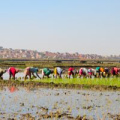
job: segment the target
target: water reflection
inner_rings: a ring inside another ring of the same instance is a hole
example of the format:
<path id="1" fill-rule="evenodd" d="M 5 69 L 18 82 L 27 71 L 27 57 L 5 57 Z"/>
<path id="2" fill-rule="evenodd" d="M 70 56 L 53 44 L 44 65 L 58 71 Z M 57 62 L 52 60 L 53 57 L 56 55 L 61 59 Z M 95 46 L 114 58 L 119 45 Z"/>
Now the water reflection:
<path id="1" fill-rule="evenodd" d="M 19 90 L 18 88 L 14 86 L 11 86 L 8 88 L 11 93 L 15 92 Z"/>
<path id="2" fill-rule="evenodd" d="M 3 87 L 1 91 L 0 92 L 0 113 L 4 113 L 9 115 L 10 116 L 17 114 L 17 118 L 18 120 L 20 116 L 21 118 L 21 115 L 30 113 L 33 117 L 34 115 L 36 120 L 37 119 L 43 114 L 50 114 L 51 112 L 55 112 L 59 110 L 62 113 L 70 114 L 71 116 L 75 117 L 79 115 L 83 115 L 86 114 L 87 116 L 88 117 L 92 117 L 91 116 L 96 119 L 97 119 L 98 115 L 101 118 L 103 118 L 105 114 L 107 117 L 108 118 L 107 114 L 110 113 L 114 114 L 118 114 L 120 110 L 119 103 L 120 105 L 120 94 L 118 90 L 117 92 L 111 91 L 106 91 L 100 92 L 100 91 L 80 90 L 75 90 L 57 89 L 53 89 L 37 88 L 21 87 L 17 88 L 16 86 L 12 86 L 10 87 Z M 0 118 L 2 118 L 4 116 L 0 114 Z"/>

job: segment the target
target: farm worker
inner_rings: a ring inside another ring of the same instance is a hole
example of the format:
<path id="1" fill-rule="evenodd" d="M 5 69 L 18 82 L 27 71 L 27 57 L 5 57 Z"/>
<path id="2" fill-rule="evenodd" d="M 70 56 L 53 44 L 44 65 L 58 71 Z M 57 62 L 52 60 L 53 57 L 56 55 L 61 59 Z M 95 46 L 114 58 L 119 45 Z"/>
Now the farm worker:
<path id="1" fill-rule="evenodd" d="M 96 78 L 96 69 L 91 68 L 92 72 L 92 76 L 93 74 Z"/>
<path id="2" fill-rule="evenodd" d="M 104 75 L 105 77 L 109 77 L 110 73 L 110 72 L 109 68 L 105 67 L 104 70 Z"/>
<path id="3" fill-rule="evenodd" d="M 0 79 L 3 79 L 3 74 L 7 71 L 0 68 Z"/>
<path id="4" fill-rule="evenodd" d="M 100 72 L 100 67 L 96 67 L 96 72 Z"/>
<path id="5" fill-rule="evenodd" d="M 74 78 L 74 68 L 72 67 L 71 66 L 68 70 L 68 77 L 69 79 L 72 74 Z"/>
<path id="6" fill-rule="evenodd" d="M 88 72 L 86 68 L 80 68 L 79 73 L 80 78 L 82 76 L 87 76 L 88 74 Z"/>
<path id="7" fill-rule="evenodd" d="M 63 70 L 62 68 L 58 67 L 57 66 L 54 70 L 54 75 L 56 79 L 58 75 L 61 79 L 61 77 Z"/>
<path id="8" fill-rule="evenodd" d="M 38 74 L 39 71 L 38 68 L 32 67 L 27 67 L 24 72 L 25 77 L 23 78 L 26 79 L 28 75 L 31 80 L 31 75 L 33 75 L 33 77 L 37 78 L 35 77 L 38 76 L 37 77 L 41 79 L 39 75 Z M 36 76 L 34 75 L 35 74 L 36 74 Z"/>
<path id="9" fill-rule="evenodd" d="M 100 67 L 96 67 L 96 76 L 99 77 L 100 75 Z"/>
<path id="10" fill-rule="evenodd" d="M 92 69 L 93 68 L 89 68 L 88 70 L 88 74 L 90 78 L 91 78 L 93 74 Z"/>
<path id="11" fill-rule="evenodd" d="M 43 79 L 45 75 L 46 76 L 49 78 L 49 75 L 54 72 L 48 68 L 44 68 L 43 67 L 42 72 Z"/>
<path id="12" fill-rule="evenodd" d="M 113 67 L 111 70 L 111 73 L 114 77 L 114 75 L 118 75 L 119 69 L 117 67 Z"/>
<path id="13" fill-rule="evenodd" d="M 82 76 L 83 72 L 83 69 L 82 71 L 83 68 L 80 68 L 79 72 L 79 76 Z"/>
<path id="14" fill-rule="evenodd" d="M 114 67 L 115 74 L 118 75 L 119 69 L 116 67 Z"/>
<path id="15" fill-rule="evenodd" d="M 100 75 L 103 76 L 104 72 L 104 68 L 102 67 L 100 67 Z"/>
<path id="16" fill-rule="evenodd" d="M 100 72 L 104 72 L 104 68 L 102 66 L 100 69 Z"/>
<path id="17" fill-rule="evenodd" d="M 9 74 L 9 79 L 10 81 L 12 76 L 15 81 L 15 76 L 17 72 L 18 74 L 19 70 L 13 67 L 10 67 L 7 71 Z"/>

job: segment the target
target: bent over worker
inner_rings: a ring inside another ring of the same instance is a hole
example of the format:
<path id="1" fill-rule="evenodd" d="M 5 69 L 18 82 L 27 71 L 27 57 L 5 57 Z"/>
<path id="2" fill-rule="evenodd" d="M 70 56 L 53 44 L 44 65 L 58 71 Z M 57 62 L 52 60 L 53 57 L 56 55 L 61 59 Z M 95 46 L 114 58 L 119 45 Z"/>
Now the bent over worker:
<path id="1" fill-rule="evenodd" d="M 87 77 L 88 76 L 88 72 L 86 68 L 80 68 L 79 71 L 79 77 L 84 76 L 82 77 Z"/>
<path id="2" fill-rule="evenodd" d="M 74 78 L 74 68 L 72 67 L 71 66 L 68 70 L 68 78 L 72 77 L 71 76 L 71 74 Z"/>
<path id="3" fill-rule="evenodd" d="M 117 67 L 113 67 L 111 70 L 112 77 L 113 76 L 118 76 L 119 70 Z"/>
<path id="4" fill-rule="evenodd" d="M 54 70 L 54 76 L 56 79 L 58 75 L 60 79 L 62 76 L 61 77 L 63 70 L 63 69 L 59 67 L 56 67 Z"/>
<path id="5" fill-rule="evenodd" d="M 19 70 L 14 67 L 10 67 L 7 71 L 9 75 L 9 79 L 10 81 L 12 76 L 15 81 L 15 76 L 17 72 L 18 74 Z"/>
<path id="6" fill-rule="evenodd" d="M 36 78 L 37 75 L 37 77 L 41 79 L 39 75 L 38 74 L 39 71 L 38 68 L 32 67 L 27 67 L 24 72 L 25 77 L 23 78 L 26 79 L 28 75 L 31 80 L 31 75 L 34 75 L 32 76 Z M 36 76 L 35 75 L 36 73 Z"/>
<path id="7" fill-rule="evenodd" d="M 45 75 L 46 76 L 49 78 L 49 75 L 53 73 L 53 70 L 51 70 L 48 68 L 43 68 L 42 71 L 42 75 L 43 79 Z"/>

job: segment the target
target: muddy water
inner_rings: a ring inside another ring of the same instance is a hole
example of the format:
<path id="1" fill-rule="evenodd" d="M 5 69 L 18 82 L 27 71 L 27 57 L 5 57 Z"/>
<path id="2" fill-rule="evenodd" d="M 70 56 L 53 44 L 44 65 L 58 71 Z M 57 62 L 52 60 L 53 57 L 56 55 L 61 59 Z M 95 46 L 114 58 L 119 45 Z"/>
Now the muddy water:
<path id="1" fill-rule="evenodd" d="M 95 119 L 104 118 L 109 120 L 110 119 L 108 113 L 113 114 L 119 114 L 120 110 L 120 92 L 118 91 L 101 91 L 103 92 L 98 91 L 82 90 L 58 89 L 36 88 L 38 89 L 32 88 L 30 89 L 21 87 L 17 88 L 13 87 L 9 88 L 8 87 L 4 87 L 0 92 L 0 118 L 5 119 L 9 118 L 13 118 L 20 119 L 23 114 L 25 114 L 29 113 L 36 119 L 40 118 L 41 115 L 56 113 L 58 110 L 61 114 L 65 113 L 70 116 L 74 118 L 75 118 L 79 115 L 82 116 L 86 115 L 88 119 L 92 118 Z"/>

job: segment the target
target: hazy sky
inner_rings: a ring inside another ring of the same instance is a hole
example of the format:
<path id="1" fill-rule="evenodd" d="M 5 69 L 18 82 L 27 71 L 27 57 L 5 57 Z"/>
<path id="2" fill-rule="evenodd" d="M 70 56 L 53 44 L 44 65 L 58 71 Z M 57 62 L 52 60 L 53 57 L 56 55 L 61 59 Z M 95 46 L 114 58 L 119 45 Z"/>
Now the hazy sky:
<path id="1" fill-rule="evenodd" d="M 120 0 L 0 0 L 0 46 L 7 48 L 16 48 L 31 49 L 40 51 L 63 52 L 70 52 L 89 53 L 105 55 L 116 54 L 120 54 Z"/>

